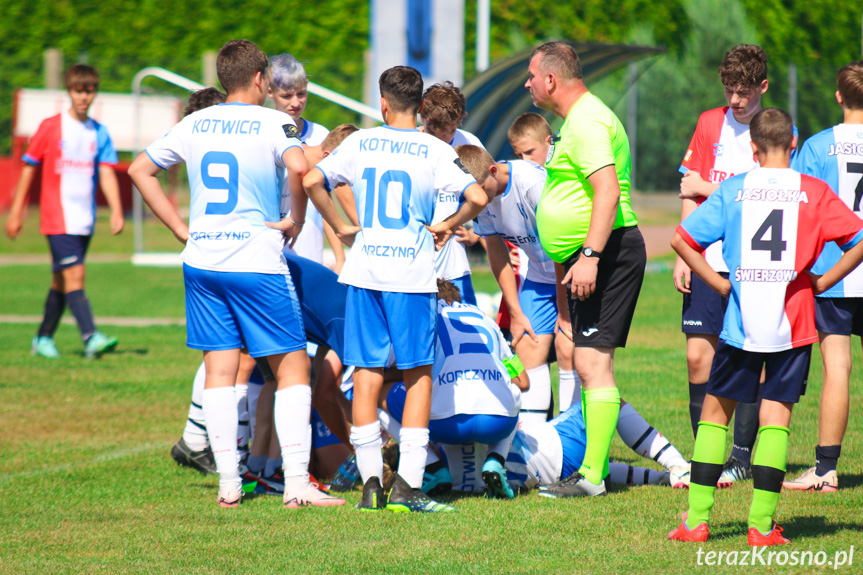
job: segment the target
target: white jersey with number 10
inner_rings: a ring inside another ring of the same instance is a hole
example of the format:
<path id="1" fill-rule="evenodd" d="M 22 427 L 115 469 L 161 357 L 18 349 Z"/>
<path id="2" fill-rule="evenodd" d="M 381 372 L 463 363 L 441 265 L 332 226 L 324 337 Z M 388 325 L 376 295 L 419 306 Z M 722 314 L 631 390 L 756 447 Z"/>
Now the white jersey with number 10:
<path id="1" fill-rule="evenodd" d="M 340 282 L 362 288 L 383 291 L 407 293 L 436 293 L 437 289 L 434 270 L 435 250 L 432 236 L 425 226 L 432 223 L 437 192 L 462 194 L 474 180 L 460 162 L 453 148 L 434 137 L 414 129 L 405 130 L 383 126 L 357 132 L 345 139 L 339 147 L 317 165 L 326 178 L 329 190 L 339 183 L 347 183 L 353 188 L 360 228 L 340 277 Z"/>

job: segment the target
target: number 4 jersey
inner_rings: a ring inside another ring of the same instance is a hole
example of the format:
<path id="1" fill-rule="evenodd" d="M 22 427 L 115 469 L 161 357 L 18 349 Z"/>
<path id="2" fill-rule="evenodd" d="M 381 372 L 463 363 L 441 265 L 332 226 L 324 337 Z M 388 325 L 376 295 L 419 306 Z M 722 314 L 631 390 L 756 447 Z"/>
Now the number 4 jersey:
<path id="1" fill-rule="evenodd" d="M 720 337 L 730 345 L 749 351 L 771 353 L 817 342 L 812 285 L 805 271 L 809 269 L 827 241 L 834 241 L 846 251 L 863 239 L 863 222 L 849 210 L 824 182 L 789 169 L 756 168 L 752 171 L 725 180 L 715 192 L 678 227 L 678 232 L 690 246 L 700 251 L 716 241 L 723 240 L 723 257 L 729 268 L 732 292 Z"/>
<path id="2" fill-rule="evenodd" d="M 822 179 L 836 192 L 841 200 L 859 216 L 861 212 L 861 198 L 863 198 L 863 125 L 841 124 L 816 134 L 806 141 L 792 163 L 793 168 L 803 173 Z M 819 296 L 839 298 L 852 297 L 863 297 L 863 266 L 859 266 L 832 288 Z M 841 249 L 834 242 L 828 242 L 812 269 L 813 273 L 822 274 L 835 264 L 842 255 Z"/>
<path id="3" fill-rule="evenodd" d="M 413 129 L 399 129 L 383 126 L 357 132 L 349 136 L 328 156 L 315 166 L 325 175 L 328 190 L 341 183 L 348 183 L 353 189 L 360 228 L 338 281 L 356 287 L 382 291 L 408 293 L 436 293 L 434 242 L 431 233 L 424 227 L 432 223 L 437 193 L 456 193 L 461 200 L 463 192 L 474 180 L 463 166 L 452 147 L 432 136 Z"/>
<path id="4" fill-rule="evenodd" d="M 285 167 L 282 158 L 285 151 L 292 146 L 301 146 L 293 120 L 285 113 L 249 104 L 229 103 L 209 107 L 186 117 L 167 134 L 147 148 L 146 152 L 154 163 L 164 169 L 181 162 L 186 162 L 191 192 L 189 238 L 182 255 L 183 261 L 190 266 L 202 269 L 227 272 L 287 273 L 288 269 L 282 253 L 283 243 L 282 234 L 277 230 L 266 227 L 264 222 L 278 222 Z"/>

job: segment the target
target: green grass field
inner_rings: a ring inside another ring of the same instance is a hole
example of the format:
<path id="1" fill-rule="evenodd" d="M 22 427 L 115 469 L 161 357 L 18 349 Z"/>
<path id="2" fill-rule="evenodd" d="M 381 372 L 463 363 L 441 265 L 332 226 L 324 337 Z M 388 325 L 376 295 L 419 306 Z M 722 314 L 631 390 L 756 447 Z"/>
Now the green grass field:
<path id="1" fill-rule="evenodd" d="M 185 348 L 184 327 L 103 327 L 121 340 L 117 352 L 92 362 L 84 360 L 75 326 L 62 325 L 56 338 L 63 357 L 55 362 L 31 357 L 27 352 L 36 324 L 0 324 L 0 573 L 583 573 L 688 573 L 710 568 L 697 566 L 697 545 L 666 542 L 664 533 L 676 526 L 686 505 L 687 491 L 658 487 L 617 488 L 602 500 L 548 500 L 531 493 L 506 503 L 469 495 L 444 498 L 458 507 L 459 514 L 440 516 L 359 513 L 351 507 L 360 499 L 359 489 L 348 494 L 345 508 L 284 510 L 279 497 L 250 497 L 235 511 L 216 506 L 217 479 L 177 467 L 168 452 L 182 431 L 199 353 Z M 683 336 L 679 333 L 680 301 L 667 274 L 648 274 L 627 349 L 618 352 L 616 371 L 622 394 L 689 458 L 693 445 L 689 423 Z M 782 493 L 777 517 L 797 551 L 827 552 L 827 557 L 861 544 L 863 497 L 861 459 L 863 424 L 858 416 L 863 390 L 853 385 L 851 424 L 840 462 L 840 493 L 831 494 Z M 183 317 L 183 290 L 180 269 L 133 268 L 129 263 L 89 263 L 88 290 L 97 317 Z M 0 315 L 39 315 L 47 287 L 48 265 L 0 265 Z M 745 551 L 745 527 L 753 485 L 748 482 L 718 493 L 710 541 L 702 546 L 704 551 Z M 789 476 L 810 466 L 817 429 L 817 401 L 820 389 L 820 356 L 815 352 L 809 388 L 792 421 Z M 654 462 L 640 459 L 615 438 L 611 455 L 618 460 L 655 467 Z M 761 573 L 820 572 L 827 567 L 772 566 L 757 567 Z M 475 276 L 476 289 L 491 291 L 492 277 L 480 271 Z M 860 573 L 863 555 L 859 548 L 853 564 L 839 571 Z M 34 254 L 44 249 L 30 238 Z"/>

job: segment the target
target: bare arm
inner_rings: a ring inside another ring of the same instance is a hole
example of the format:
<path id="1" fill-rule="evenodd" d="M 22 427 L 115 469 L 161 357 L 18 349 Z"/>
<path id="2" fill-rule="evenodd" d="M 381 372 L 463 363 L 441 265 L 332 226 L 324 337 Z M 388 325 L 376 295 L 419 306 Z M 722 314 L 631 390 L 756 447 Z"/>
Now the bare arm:
<path id="1" fill-rule="evenodd" d="M 284 152 L 282 158 L 288 173 L 288 183 L 291 195 L 291 210 L 285 218 L 277 223 L 265 222 L 266 226 L 282 231 L 288 246 L 292 247 L 305 222 L 306 207 L 308 198 L 303 186 L 303 178 L 309 171 L 308 163 L 301 147 L 293 146 Z"/>
<path id="2" fill-rule="evenodd" d="M 5 230 L 8 237 L 13 240 L 17 238 L 20 234 L 22 229 L 22 216 L 28 193 L 36 173 L 37 167 L 29 164 L 25 164 L 22 169 L 13 197 L 8 218 L 6 222 Z"/>
<path id="3" fill-rule="evenodd" d="M 523 312 L 518 297 L 518 291 L 514 272 L 510 262 L 509 252 L 503 239 L 500 235 L 493 235 L 486 238 L 486 247 L 491 268 L 494 275 L 497 280 L 510 311 L 511 321 L 510 329 L 512 336 L 512 344 L 515 348 L 526 332 L 535 342 L 539 342 L 529 320 Z"/>
<path id="4" fill-rule="evenodd" d="M 699 197 L 707 197 L 713 193 L 719 186 L 719 184 L 714 184 L 702 179 L 701 175 L 697 172 L 690 170 L 684 174 L 681 181 L 679 198 L 695 199 Z"/>
<path id="5" fill-rule="evenodd" d="M 323 218 L 332 228 L 339 240 L 349 246 L 353 244 L 354 237 L 360 229 L 357 225 L 349 225 L 340 217 L 330 196 L 324 187 L 325 181 L 324 174 L 318 169 L 310 171 L 303 179 L 303 184 L 311 200 L 321 214 Z"/>
<path id="6" fill-rule="evenodd" d="M 138 189 L 146 203 L 159 218 L 174 234 L 179 241 L 185 244 L 189 237 L 188 227 L 185 222 L 179 215 L 163 190 L 157 176 L 162 169 L 154 163 L 146 153 L 142 153 L 132 164 L 128 171 L 133 183 Z"/>
<path id="7" fill-rule="evenodd" d="M 345 262 L 345 253 L 342 243 L 330 225 L 326 221 L 323 223 L 324 233 L 335 257 L 335 262 L 334 271 L 339 274 Z"/>
<path id="8" fill-rule="evenodd" d="M 589 247 L 596 251 L 601 253 L 604 249 L 612 230 L 616 218 L 620 195 L 620 187 L 615 166 L 610 164 L 589 175 L 588 180 L 594 191 L 590 223 L 584 246 Z M 595 291 L 599 259 L 581 257 L 570 269 L 566 274 L 563 281 L 571 284 L 572 295 L 583 301 L 589 297 Z"/>
<path id="9" fill-rule="evenodd" d="M 675 287 L 680 293 L 686 294 L 691 293 L 690 287 L 691 285 L 691 270 L 678 254 L 673 273 L 673 279 Z M 684 198 L 682 202 L 680 222 L 682 222 L 695 210 L 698 205 L 695 200 Z"/>
<path id="10" fill-rule="evenodd" d="M 124 218 L 123 209 L 121 201 L 119 185 L 114 168 L 109 165 L 99 165 L 99 183 L 110 209 L 110 225 L 113 235 L 121 233 L 124 227 Z"/>
<path id="11" fill-rule="evenodd" d="M 435 245 L 438 250 L 450 239 L 457 228 L 477 216 L 486 206 L 489 200 L 487 194 L 479 184 L 473 182 L 464 192 L 464 203 L 459 207 L 458 211 L 441 222 L 430 226 L 426 226 L 435 238 Z"/>
<path id="12" fill-rule="evenodd" d="M 813 285 L 814 294 L 820 294 L 834 286 L 839 281 L 856 268 L 863 258 L 863 240 L 843 254 L 838 262 L 821 276 L 810 275 Z"/>
<path id="13" fill-rule="evenodd" d="M 731 291 L 732 284 L 729 280 L 724 278 L 710 266 L 702 255 L 688 244 L 679 233 L 676 232 L 671 242 L 671 246 L 698 277 L 706 283 L 710 287 L 724 297 L 728 297 Z"/>
<path id="14" fill-rule="evenodd" d="M 346 184 L 343 184 L 336 186 L 334 192 L 340 205 L 348 219 L 353 225 L 358 226 L 359 224 L 354 195 L 351 187 Z"/>

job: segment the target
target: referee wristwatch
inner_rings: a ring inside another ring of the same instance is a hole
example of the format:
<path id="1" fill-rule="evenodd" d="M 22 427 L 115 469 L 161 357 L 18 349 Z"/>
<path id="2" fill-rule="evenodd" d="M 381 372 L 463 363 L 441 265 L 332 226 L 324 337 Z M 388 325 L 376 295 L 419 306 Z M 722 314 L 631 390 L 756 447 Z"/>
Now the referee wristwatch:
<path id="1" fill-rule="evenodd" d="M 600 259 L 602 255 L 601 252 L 596 251 L 589 247 L 585 247 L 581 250 L 584 257 L 589 257 L 593 258 Z"/>

